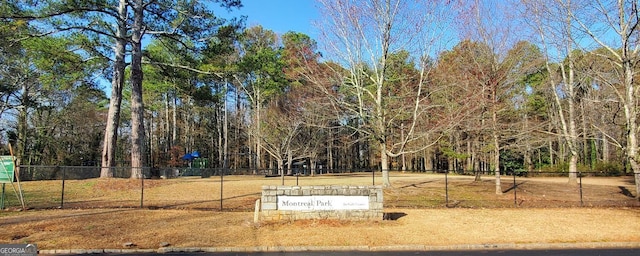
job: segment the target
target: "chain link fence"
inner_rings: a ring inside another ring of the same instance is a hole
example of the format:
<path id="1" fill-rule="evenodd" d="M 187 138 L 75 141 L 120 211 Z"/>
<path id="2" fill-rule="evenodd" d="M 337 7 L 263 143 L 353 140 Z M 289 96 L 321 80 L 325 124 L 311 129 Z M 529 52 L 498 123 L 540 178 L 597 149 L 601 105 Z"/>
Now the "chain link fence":
<path id="1" fill-rule="evenodd" d="M 569 172 L 516 172 L 500 175 L 500 186 L 496 184 L 495 174 L 487 173 L 480 175 L 469 174 L 463 175 L 446 172 L 441 172 L 429 179 L 413 182 L 404 182 L 393 188 L 386 191 L 385 206 L 403 208 L 437 208 L 446 207 L 469 208 L 541 208 L 564 207 L 640 207 L 640 201 L 636 194 L 634 175 L 606 176 L 599 172 L 578 172 L 574 181 L 569 181 Z"/>
<path id="2" fill-rule="evenodd" d="M 144 179 L 131 179 L 132 167 L 117 167 L 111 169 L 114 178 L 99 179 L 102 168 L 82 166 L 20 166 L 19 176 L 20 182 L 4 185 L 4 207 L 16 207 L 20 205 L 14 191 L 23 191 L 27 208 L 151 208 L 223 210 L 228 211 L 251 211 L 260 195 L 262 185 L 295 185 L 304 186 L 346 184 L 351 185 L 382 185 L 383 181 L 379 170 L 370 169 L 317 170 L 313 175 L 305 169 L 286 171 L 282 177 L 274 170 L 197 168 L 141 168 Z M 568 173 L 546 172 L 525 173 L 517 172 L 501 175 L 500 186 L 496 186 L 495 175 L 487 173 L 481 175 L 449 173 L 445 171 L 413 172 L 389 171 L 392 186 L 385 189 L 385 208 L 518 208 L 561 207 L 640 207 L 636 193 L 633 175 L 605 177 L 599 172 L 577 172 L 575 183 L 569 184 Z"/>

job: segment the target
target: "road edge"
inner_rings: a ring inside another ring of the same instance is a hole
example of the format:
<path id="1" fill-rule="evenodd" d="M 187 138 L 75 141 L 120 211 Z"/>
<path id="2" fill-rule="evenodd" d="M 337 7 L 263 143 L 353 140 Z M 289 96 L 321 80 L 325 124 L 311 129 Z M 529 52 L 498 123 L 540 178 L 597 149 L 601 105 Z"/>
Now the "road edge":
<path id="1" fill-rule="evenodd" d="M 636 248 L 640 249 L 640 242 L 589 242 L 587 243 L 536 243 L 518 244 L 514 243 L 496 244 L 468 244 L 437 246 L 425 245 L 399 245 L 377 246 L 265 246 L 243 247 L 164 247 L 156 249 L 60 249 L 40 250 L 38 254 L 45 255 L 95 254 L 106 253 L 135 254 L 138 253 L 183 253 L 206 252 L 288 252 L 315 251 L 380 251 L 454 251 L 493 250 L 521 250 L 544 249 L 595 249 Z"/>

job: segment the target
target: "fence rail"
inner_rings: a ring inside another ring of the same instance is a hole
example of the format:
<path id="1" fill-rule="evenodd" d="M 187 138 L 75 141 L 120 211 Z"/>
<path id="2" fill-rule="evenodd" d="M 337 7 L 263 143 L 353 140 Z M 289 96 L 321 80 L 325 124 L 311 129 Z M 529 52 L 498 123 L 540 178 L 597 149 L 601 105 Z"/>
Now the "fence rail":
<path id="1" fill-rule="evenodd" d="M 132 167 L 113 167 L 114 179 L 99 179 L 101 167 L 71 166 L 20 166 L 19 176 L 28 208 L 118 208 L 122 207 L 181 208 L 235 211 L 251 211 L 260 194 L 261 185 L 324 185 L 331 185 L 349 182 L 359 185 L 379 185 L 383 183 L 379 171 L 374 169 L 340 170 L 312 174 L 303 170 L 294 170 L 281 178 L 272 170 L 197 168 L 142 168 L 145 179 L 130 179 Z M 603 177 L 603 173 L 591 172 L 578 172 L 576 185 L 569 185 L 566 178 L 569 173 L 545 172 L 533 172 L 529 173 L 515 172 L 501 176 L 501 196 L 496 193 L 494 174 L 481 174 L 481 181 L 476 181 L 475 176 L 438 171 L 424 172 L 410 172 L 390 171 L 392 187 L 385 190 L 385 207 L 396 208 L 406 208 L 483 207 L 487 208 L 516 207 L 639 207 L 633 176 Z M 4 190 L 3 207 L 18 207 L 19 203 L 13 195 L 13 190 L 8 187 Z M 600 183 L 614 180 L 613 184 Z"/>

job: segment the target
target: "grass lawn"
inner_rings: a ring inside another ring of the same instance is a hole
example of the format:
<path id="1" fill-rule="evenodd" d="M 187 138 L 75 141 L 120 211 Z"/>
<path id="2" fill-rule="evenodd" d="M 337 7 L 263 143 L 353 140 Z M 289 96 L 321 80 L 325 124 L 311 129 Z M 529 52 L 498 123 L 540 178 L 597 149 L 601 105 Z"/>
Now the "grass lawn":
<path id="1" fill-rule="evenodd" d="M 443 175 L 391 173 L 392 187 L 385 189 L 385 211 L 399 216 L 398 220 L 361 222 L 330 220 L 311 220 L 270 223 L 253 223 L 253 209 L 255 200 L 259 198 L 262 185 L 281 185 L 282 179 L 257 176 L 225 176 L 222 188 L 219 176 L 203 179 L 195 177 L 166 180 L 145 180 L 143 194 L 140 180 L 116 179 L 100 179 L 65 181 L 64 209 L 57 209 L 61 203 L 61 181 L 47 181 L 25 182 L 21 184 L 29 210 L 20 212 L 16 198 L 8 186 L 7 195 L 9 210 L 0 211 L 0 243 L 36 243 L 40 249 L 107 248 L 121 248 L 125 242 L 133 242 L 136 248 L 158 248 L 162 242 L 178 247 L 277 246 L 424 245 L 563 243 L 588 242 L 640 242 L 640 204 L 628 193 L 635 190 L 632 177 L 583 178 L 582 186 L 569 186 L 565 178 L 517 178 L 515 190 L 510 176 L 502 180 L 504 195 L 495 195 L 494 177 L 486 177 L 480 182 L 474 182 L 473 177 L 450 175 L 446 192 Z M 370 174 L 324 175 L 313 177 L 285 177 L 285 185 L 353 185 L 371 185 L 373 180 Z M 380 185 L 380 177 L 376 177 L 375 183 Z M 141 197 L 144 208 L 139 209 Z"/>

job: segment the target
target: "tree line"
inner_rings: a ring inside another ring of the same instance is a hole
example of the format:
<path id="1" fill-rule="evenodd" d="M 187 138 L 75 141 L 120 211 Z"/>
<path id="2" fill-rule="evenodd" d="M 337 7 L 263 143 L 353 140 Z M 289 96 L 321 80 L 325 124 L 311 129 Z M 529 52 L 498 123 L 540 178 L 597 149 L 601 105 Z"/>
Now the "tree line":
<path id="1" fill-rule="evenodd" d="M 318 24 L 319 38 L 292 31 L 280 35 L 262 26 L 244 27 L 245 17 L 226 19 L 216 13 L 243 7 L 240 1 L 99 0 L 87 1 L 50 0 L 2 2 L 0 6 L 0 57 L 1 141 L 15 145 L 20 165 L 90 165 L 103 167 L 101 177 L 110 177 L 114 166 L 132 167 L 132 178 L 142 178 L 141 168 L 185 166 L 184 155 L 194 151 L 200 152 L 202 165 L 211 168 L 233 168 L 289 174 L 300 164 L 314 173 L 344 169 L 381 169 L 385 186 L 389 184 L 389 170 L 415 171 L 442 170 L 481 175 L 496 175 L 496 193 L 501 193 L 500 176 L 517 171 L 547 171 L 566 172 L 570 183 L 575 183 L 578 171 L 593 171 L 616 175 L 633 173 L 640 192 L 637 109 L 639 32 L 637 0 L 438 1 L 317 0 L 322 19 Z"/>

